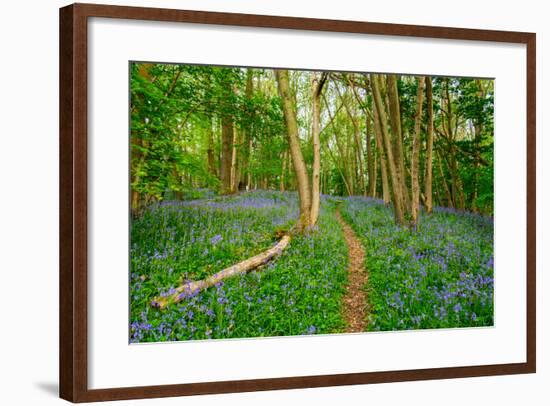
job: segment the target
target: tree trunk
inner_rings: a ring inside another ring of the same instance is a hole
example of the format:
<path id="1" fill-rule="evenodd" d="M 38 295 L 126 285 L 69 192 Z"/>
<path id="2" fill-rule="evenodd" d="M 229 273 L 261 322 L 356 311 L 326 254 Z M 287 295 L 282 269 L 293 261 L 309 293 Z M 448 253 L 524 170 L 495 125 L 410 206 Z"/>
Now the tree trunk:
<path id="1" fill-rule="evenodd" d="M 276 69 L 275 72 L 278 88 L 282 101 L 283 112 L 289 143 L 289 147 L 297 183 L 298 192 L 300 204 L 300 218 L 298 226 L 299 230 L 304 230 L 310 225 L 311 211 L 311 194 L 307 170 L 301 149 L 298 132 L 295 106 L 294 102 L 295 98 L 290 91 L 288 71 Z"/>
<path id="2" fill-rule="evenodd" d="M 337 169 L 344 184 L 345 190 L 348 194 L 348 196 L 351 196 L 351 190 L 346 177 L 344 170 L 340 165 L 340 161 L 335 158 L 333 153 L 329 147 L 328 146 L 326 150 L 327 150 L 335 168 Z"/>
<path id="3" fill-rule="evenodd" d="M 239 157 L 241 158 L 239 164 L 239 178 L 238 182 L 242 184 L 247 190 L 249 187 L 250 170 L 251 156 L 251 149 L 252 133 L 251 125 L 247 123 L 241 131 L 241 144 Z M 253 85 L 254 69 L 250 68 L 247 71 L 245 93 L 245 97 L 248 103 L 252 99 L 253 91 Z M 254 112 L 247 110 L 249 115 L 247 120 L 252 120 L 253 118 Z"/>
<path id="4" fill-rule="evenodd" d="M 443 186 L 447 200 L 448 207 L 454 208 L 455 206 L 452 196 L 445 177 L 442 164 L 442 160 L 440 154 L 436 151 L 439 173 L 441 178 L 441 182 Z"/>
<path id="5" fill-rule="evenodd" d="M 285 192 L 285 175 L 287 163 L 288 155 L 288 151 L 284 151 L 282 157 L 282 165 L 281 170 L 280 183 L 279 188 L 281 192 Z"/>
<path id="6" fill-rule="evenodd" d="M 355 194 L 355 186 L 354 181 L 355 183 L 354 172 L 354 162 L 350 158 L 349 150 L 349 146 L 346 146 L 347 148 L 342 147 L 340 155 L 343 162 L 343 170 L 346 175 L 347 181 L 349 188 L 349 195 L 351 196 Z M 338 141 L 340 137 L 337 137 L 337 145 L 342 143 Z M 350 145 L 348 142 L 346 144 Z"/>
<path id="7" fill-rule="evenodd" d="M 478 212 L 477 202 L 478 194 L 479 173 L 480 161 L 480 149 L 481 133 L 482 131 L 480 123 L 476 123 L 474 126 L 474 148 L 475 152 L 474 157 L 474 175 L 472 189 L 471 208 L 473 212 Z"/>
<path id="8" fill-rule="evenodd" d="M 217 176 L 216 164 L 215 160 L 214 149 L 214 137 L 213 120 L 211 117 L 210 124 L 208 133 L 207 146 L 207 160 L 209 173 L 215 176 Z"/>
<path id="9" fill-rule="evenodd" d="M 451 176 L 452 183 L 451 184 L 451 191 L 453 198 L 454 203 L 456 208 L 460 209 L 464 209 L 464 197 L 462 183 L 458 171 L 458 164 L 456 158 L 456 148 L 452 142 L 447 155 L 445 158 L 448 164 L 448 166 Z"/>
<path id="10" fill-rule="evenodd" d="M 378 179 L 378 169 L 377 158 L 378 154 L 375 147 L 371 146 L 372 151 L 373 169 L 372 187 L 371 192 L 371 197 L 376 198 L 378 197 L 377 187 Z"/>
<path id="11" fill-rule="evenodd" d="M 251 163 L 252 157 L 253 141 L 251 137 L 250 138 L 248 142 L 248 156 L 247 160 L 248 164 L 247 173 L 247 191 L 251 189 L 252 185 L 252 178 Z"/>
<path id="12" fill-rule="evenodd" d="M 238 190 L 238 185 L 240 177 L 239 168 L 239 150 L 240 146 L 239 133 L 235 125 L 233 127 L 233 134 L 231 168 L 231 193 L 236 193 Z"/>
<path id="13" fill-rule="evenodd" d="M 474 157 L 474 176 L 472 188 L 473 189 L 471 203 L 471 208 L 473 212 L 478 212 L 479 208 L 477 206 L 479 177 L 480 159 L 481 161 L 480 150 L 481 139 L 483 128 L 483 124 L 479 117 L 476 117 L 474 127 L 474 148 L 475 152 Z M 477 94 L 478 98 L 482 100 L 485 98 L 485 92 L 483 88 L 479 79 L 477 79 L 476 84 L 478 89 Z"/>
<path id="14" fill-rule="evenodd" d="M 233 139 L 234 136 L 233 131 L 233 120 L 227 113 L 223 113 L 221 120 L 222 129 L 221 146 L 220 173 L 221 187 L 222 194 L 231 194 L 231 171 L 232 167 Z"/>
<path id="15" fill-rule="evenodd" d="M 402 189 L 397 171 L 397 166 L 394 157 L 390 137 L 387 128 L 386 115 L 380 92 L 380 79 L 378 74 L 371 74 L 371 85 L 373 93 L 375 108 L 377 112 L 378 119 L 385 148 L 385 152 L 391 178 L 393 197 L 394 214 L 396 223 L 401 225 L 404 223 L 404 219 L 402 194 Z"/>
<path id="16" fill-rule="evenodd" d="M 380 158 L 381 175 L 382 185 L 382 193 L 384 204 L 387 206 L 390 202 L 390 195 L 388 179 L 387 166 L 384 149 L 383 143 L 383 139 L 380 127 L 380 120 L 378 116 L 378 111 L 374 105 L 373 111 L 374 119 L 373 118 L 375 133 L 375 137 L 378 154 Z"/>
<path id="17" fill-rule="evenodd" d="M 366 195 L 367 191 L 365 185 L 364 172 L 363 161 L 362 154 L 363 156 L 362 144 L 360 140 L 360 134 L 359 125 L 356 118 L 351 110 L 348 99 L 344 97 L 339 90 L 337 85 L 336 88 L 337 92 L 341 100 L 352 123 L 354 130 L 353 134 L 354 138 L 355 150 L 355 154 L 354 161 L 356 170 L 354 171 L 356 179 L 358 178 L 359 182 L 356 182 L 361 190 L 362 193 Z"/>
<path id="18" fill-rule="evenodd" d="M 365 179 L 363 160 L 363 156 L 364 152 L 362 148 L 362 144 L 360 138 L 359 126 L 357 126 L 354 131 L 357 160 L 359 182 L 358 185 L 361 190 L 363 195 L 366 196 L 368 192 L 367 193 L 367 189 Z"/>
<path id="19" fill-rule="evenodd" d="M 349 197 L 353 194 L 352 186 L 349 184 L 353 181 L 349 176 L 350 173 L 348 169 L 348 160 L 345 154 L 343 146 L 341 145 L 339 133 L 338 129 L 335 125 L 335 115 L 339 110 L 338 108 L 335 114 L 330 111 L 329 104 L 326 97 L 323 95 L 324 102 L 327 107 L 327 111 L 329 116 L 329 124 L 332 128 L 334 137 L 335 144 L 337 148 L 340 160 L 336 160 L 329 146 L 327 150 L 332 160 L 334 165 L 338 170 L 340 174 L 345 187 L 345 191 L 347 192 Z M 341 167 L 340 163 L 343 163 L 343 168 Z"/>
<path id="20" fill-rule="evenodd" d="M 132 168 L 134 169 L 131 174 L 131 185 L 137 185 L 140 181 L 139 173 L 145 162 L 145 156 L 141 150 L 147 146 L 147 142 L 132 132 L 131 135 L 131 144 L 135 146 L 130 152 L 132 161 L 137 162 L 137 166 L 132 163 Z M 135 186 L 131 186 L 131 211 L 134 215 L 139 211 L 142 198 L 141 194 L 135 189 Z M 149 82 L 153 82 L 154 78 L 150 75 L 150 69 L 153 64 L 151 63 L 142 63 L 144 64 L 139 64 L 138 73 L 141 77 Z"/>
<path id="21" fill-rule="evenodd" d="M 371 136 L 372 130 L 371 125 L 371 121 L 367 113 L 366 116 L 366 138 L 367 164 L 368 186 L 368 196 L 375 197 L 376 191 L 376 168 L 374 164 L 374 153 L 371 142 Z"/>
<path id="22" fill-rule="evenodd" d="M 312 185 L 311 200 L 310 225 L 315 225 L 319 216 L 320 202 L 320 168 L 321 164 L 320 153 L 320 116 L 321 112 L 320 97 L 326 78 L 326 73 L 323 73 L 319 79 L 317 72 L 312 73 L 312 129 L 313 151 Z"/>
<path id="23" fill-rule="evenodd" d="M 320 139 L 319 135 L 320 129 L 320 111 L 319 88 L 320 85 L 318 76 L 316 72 L 312 72 L 312 129 L 313 153 L 312 184 L 310 222 L 311 225 L 315 225 L 318 217 L 320 204 L 320 192 L 319 188 L 320 176 Z"/>
<path id="24" fill-rule="evenodd" d="M 400 186 L 402 202 L 404 210 L 410 211 L 410 199 L 408 189 L 406 183 L 406 174 L 404 161 L 403 142 L 403 135 L 401 121 L 401 112 L 399 96 L 397 84 L 397 75 L 388 74 L 387 76 L 387 90 L 389 105 L 390 119 L 390 123 L 393 135 L 394 147 L 394 156 L 396 169 L 397 179 L 396 179 Z"/>
<path id="25" fill-rule="evenodd" d="M 134 185 L 136 185 L 140 182 L 140 178 L 139 173 L 141 168 L 145 162 L 145 155 L 141 151 L 146 142 L 140 138 L 132 137 L 131 144 L 136 147 L 131 149 L 131 158 L 133 162 L 137 162 L 137 164 L 132 163 L 133 173 L 132 172 L 131 200 L 131 211 L 134 215 L 138 213 L 140 209 L 141 195 L 136 189 Z"/>
<path id="26" fill-rule="evenodd" d="M 164 297 L 157 297 L 152 300 L 151 305 L 162 310 L 171 304 L 174 304 L 203 290 L 215 285 L 224 280 L 250 271 L 259 267 L 276 257 L 287 247 L 291 239 L 290 235 L 284 235 L 279 242 L 269 249 L 253 257 L 240 262 L 214 274 L 205 279 L 186 283 L 176 288 L 176 292 L 171 295 Z"/>
<path id="27" fill-rule="evenodd" d="M 414 128 L 413 141 L 411 160 L 411 221 L 413 226 L 416 226 L 418 222 L 419 210 L 420 189 L 419 182 L 419 163 L 420 141 L 421 121 L 422 115 L 424 84 L 426 78 L 422 76 L 417 79 L 418 82 L 417 87 L 417 103 Z"/>
<path id="28" fill-rule="evenodd" d="M 432 167 L 433 143 L 433 127 L 434 123 L 433 112 L 433 104 L 432 81 L 431 77 L 427 76 L 426 79 L 426 91 L 427 113 L 428 116 L 426 142 L 426 161 L 425 184 L 424 192 L 425 198 L 426 213 L 431 214 L 433 209 L 432 182 L 433 171 Z"/>

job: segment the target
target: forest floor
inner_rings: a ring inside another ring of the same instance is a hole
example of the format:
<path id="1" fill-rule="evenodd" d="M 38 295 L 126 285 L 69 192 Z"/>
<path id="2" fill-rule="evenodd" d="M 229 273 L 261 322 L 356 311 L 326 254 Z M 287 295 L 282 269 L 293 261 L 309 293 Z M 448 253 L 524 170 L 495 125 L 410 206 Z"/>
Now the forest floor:
<path id="1" fill-rule="evenodd" d="M 258 270 L 236 276 L 161 310 L 150 305 L 154 298 L 173 294 L 182 283 L 199 280 L 266 250 L 277 242 L 280 232 L 292 228 L 299 214 L 298 196 L 295 192 L 254 191 L 231 196 L 195 196 L 195 200 L 164 202 L 150 207 L 131 222 L 130 342 L 145 342 L 285 336 L 353 332 L 493 326 L 493 217 L 436 207 L 431 215 L 422 212 L 418 230 L 395 225 L 391 208 L 373 198 L 323 196 L 318 224 L 308 233 L 294 236 L 288 248 L 277 258 Z"/>
<path id="2" fill-rule="evenodd" d="M 348 276 L 349 282 L 346 293 L 343 299 L 344 305 L 344 315 L 346 323 L 346 332 L 350 333 L 366 331 L 366 302 L 365 288 L 368 279 L 368 275 L 365 266 L 365 251 L 361 243 L 352 229 L 341 217 L 339 210 L 336 210 L 336 216 L 343 229 L 344 235 L 348 249 L 349 260 L 348 263 Z"/>

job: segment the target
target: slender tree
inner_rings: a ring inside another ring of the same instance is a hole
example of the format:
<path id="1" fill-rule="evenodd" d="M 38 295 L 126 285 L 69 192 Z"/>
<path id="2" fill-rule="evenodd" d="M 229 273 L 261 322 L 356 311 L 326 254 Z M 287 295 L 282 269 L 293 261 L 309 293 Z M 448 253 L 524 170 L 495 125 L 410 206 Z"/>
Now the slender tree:
<path id="1" fill-rule="evenodd" d="M 233 119 L 228 113 L 224 113 L 221 118 L 221 150 L 220 167 L 221 189 L 222 194 L 229 194 L 232 190 L 231 177 L 232 167 L 233 145 L 234 134 L 233 125 Z"/>
<path id="2" fill-rule="evenodd" d="M 404 224 L 404 216 L 402 192 L 403 190 L 398 173 L 396 162 L 394 158 L 392 145 L 389 133 L 387 127 L 386 114 L 380 91 L 380 77 L 376 74 L 371 74 L 371 83 L 373 94 L 375 109 L 376 109 L 382 136 L 388 168 L 391 175 L 391 181 L 392 189 L 394 214 L 396 223 L 401 225 Z"/>
<path id="3" fill-rule="evenodd" d="M 419 164 L 420 142 L 421 121 L 422 115 L 423 100 L 425 77 L 422 76 L 417 78 L 417 99 L 416 101 L 417 105 L 415 117 L 411 163 L 411 221 L 412 225 L 416 226 L 418 222 L 420 193 L 419 178 Z"/>
<path id="4" fill-rule="evenodd" d="M 388 177 L 388 173 L 386 157 L 385 155 L 383 138 L 380 124 L 380 120 L 378 116 L 378 111 L 376 107 L 373 108 L 374 116 L 374 123 L 376 143 L 379 159 L 380 157 L 380 167 L 382 186 L 382 195 L 384 203 L 386 206 L 390 204 L 390 191 Z"/>
<path id="5" fill-rule="evenodd" d="M 405 211 L 410 211 L 410 201 L 408 189 L 406 183 L 406 177 L 405 162 L 403 146 L 403 135 L 401 119 L 401 113 L 400 98 L 397 83 L 397 76 L 389 74 L 384 76 L 386 76 L 388 103 L 389 103 L 390 121 L 391 131 L 392 129 L 393 148 L 397 178 L 391 180 L 396 182 L 401 189 L 400 195 L 402 200 L 402 204 Z"/>
<path id="6" fill-rule="evenodd" d="M 342 102 L 349 117 L 353 127 L 353 137 L 355 149 L 355 157 L 354 162 L 356 162 L 357 167 L 355 173 L 359 181 L 358 184 L 362 192 L 362 193 L 366 194 L 365 179 L 364 174 L 363 159 L 363 155 L 362 144 L 360 138 L 360 131 L 359 124 L 357 118 L 351 108 L 351 101 L 346 96 L 342 94 L 336 85 L 336 90 L 338 95 Z"/>
<path id="7" fill-rule="evenodd" d="M 306 166 L 302 152 L 299 139 L 295 105 L 295 97 L 291 92 L 288 70 L 278 69 L 275 72 L 279 91 L 281 98 L 290 151 L 297 183 L 300 206 L 300 217 L 298 227 L 299 230 L 304 230 L 310 225 L 311 213 L 311 193 Z"/>
<path id="8" fill-rule="evenodd" d="M 320 202 L 320 170 L 321 166 L 320 145 L 320 117 L 321 111 L 320 98 L 323 86 L 327 77 L 326 73 L 322 73 L 320 77 L 315 71 L 312 75 L 312 129 L 313 151 L 312 191 L 311 196 L 312 200 L 311 204 L 310 225 L 315 225 L 319 216 Z"/>
<path id="9" fill-rule="evenodd" d="M 432 158 L 433 150 L 433 128 L 434 124 L 433 111 L 433 102 L 432 79 L 428 75 L 426 78 L 426 93 L 427 115 L 427 119 L 426 146 L 425 187 L 424 189 L 426 210 L 428 214 L 432 213 L 433 208 L 432 175 L 433 170 L 432 168 L 433 156 Z"/>

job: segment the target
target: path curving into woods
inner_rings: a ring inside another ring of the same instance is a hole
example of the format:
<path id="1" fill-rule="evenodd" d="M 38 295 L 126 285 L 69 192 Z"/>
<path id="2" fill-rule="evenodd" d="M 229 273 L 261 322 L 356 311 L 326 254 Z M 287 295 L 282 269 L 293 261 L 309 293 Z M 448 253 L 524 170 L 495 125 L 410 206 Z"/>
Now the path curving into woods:
<path id="1" fill-rule="evenodd" d="M 342 227 L 348 249 L 349 260 L 348 267 L 348 284 L 346 293 L 343 299 L 344 305 L 344 316 L 346 323 L 345 332 L 352 333 L 365 331 L 367 326 L 366 315 L 366 294 L 364 287 L 368 279 L 368 275 L 365 269 L 364 263 L 365 259 L 365 251 L 361 243 L 352 229 L 342 218 L 337 208 L 336 215 L 337 219 Z"/>

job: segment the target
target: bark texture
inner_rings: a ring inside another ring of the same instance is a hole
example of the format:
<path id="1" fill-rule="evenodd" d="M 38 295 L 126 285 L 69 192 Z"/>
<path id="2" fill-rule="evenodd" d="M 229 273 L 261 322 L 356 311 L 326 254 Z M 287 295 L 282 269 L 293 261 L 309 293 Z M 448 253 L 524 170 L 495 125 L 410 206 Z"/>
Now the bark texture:
<path id="1" fill-rule="evenodd" d="M 285 120 L 290 151 L 296 177 L 298 191 L 300 204 L 300 216 L 298 228 L 302 230 L 306 228 L 310 225 L 311 197 L 311 191 L 306 167 L 302 152 L 298 135 L 298 129 L 294 104 L 294 98 L 291 92 L 289 82 L 288 70 L 275 70 L 278 88 L 282 100 L 284 120 Z"/>
<path id="2" fill-rule="evenodd" d="M 433 114 L 433 103 L 432 80 L 429 76 L 426 79 L 426 93 L 427 115 L 428 123 L 427 121 L 426 144 L 426 161 L 425 184 L 424 193 L 426 210 L 428 214 L 432 213 L 433 207 L 432 177 L 433 167 L 433 125 L 434 121 Z"/>
<path id="3" fill-rule="evenodd" d="M 386 123 L 386 115 L 380 91 L 380 79 L 378 74 L 371 74 L 371 82 L 376 109 L 387 159 L 387 164 L 391 178 L 394 212 L 396 223 L 402 225 L 404 222 L 404 218 L 402 192 L 402 187 L 398 173 L 396 162 L 394 158 L 391 140 Z"/>
<path id="4" fill-rule="evenodd" d="M 271 260 L 281 254 L 284 249 L 288 246 L 291 240 L 290 235 L 284 235 L 279 242 L 269 249 L 257 255 L 229 267 L 203 280 L 189 282 L 179 286 L 174 294 L 164 297 L 157 297 L 151 302 L 151 306 L 163 309 L 172 304 L 177 303 L 185 298 L 196 294 L 201 291 L 210 287 L 226 279 L 255 269 L 262 265 L 264 265 Z"/>
<path id="5" fill-rule="evenodd" d="M 420 190 L 419 181 L 419 163 L 420 141 L 421 122 L 423 102 L 423 96 L 425 77 L 422 76 L 417 79 L 417 105 L 416 109 L 413 139 L 411 162 L 411 221 L 412 225 L 416 225 L 418 221 L 419 211 Z"/>
<path id="6" fill-rule="evenodd" d="M 397 84 L 397 75 L 386 75 L 387 81 L 387 92 L 389 104 L 390 120 L 392 135 L 394 158 L 397 178 L 392 178 L 392 183 L 394 179 L 401 189 L 401 194 L 402 204 L 404 211 L 409 211 L 410 207 L 410 199 L 408 190 L 406 184 L 406 173 L 404 161 L 403 142 L 403 134 L 401 120 L 401 111 L 399 95 Z"/>
<path id="7" fill-rule="evenodd" d="M 231 173 L 233 149 L 233 122 L 232 117 L 227 114 L 223 114 L 221 121 L 222 128 L 221 147 L 220 172 L 221 188 L 222 195 L 231 193 Z"/>
<path id="8" fill-rule="evenodd" d="M 324 83 L 326 79 L 326 73 L 324 73 L 319 77 L 317 73 L 314 73 L 312 80 L 312 129 L 313 151 L 312 185 L 311 198 L 310 225 L 315 225 L 319 216 L 320 204 L 320 171 L 321 167 L 320 146 L 320 116 L 321 112 L 320 97 Z"/>

